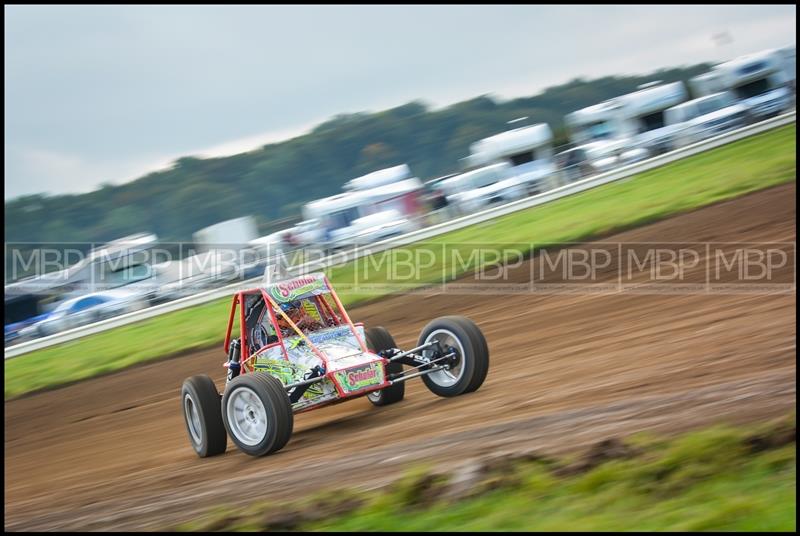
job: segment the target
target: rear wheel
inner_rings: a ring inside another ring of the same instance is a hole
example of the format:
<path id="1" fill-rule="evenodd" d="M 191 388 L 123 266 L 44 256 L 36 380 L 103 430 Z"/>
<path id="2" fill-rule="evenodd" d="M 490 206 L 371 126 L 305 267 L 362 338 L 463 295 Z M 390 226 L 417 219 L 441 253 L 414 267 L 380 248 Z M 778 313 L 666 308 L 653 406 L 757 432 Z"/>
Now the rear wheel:
<path id="1" fill-rule="evenodd" d="M 397 347 L 395 342 L 389 331 L 382 327 L 374 327 L 365 330 L 366 343 L 369 350 L 375 353 L 385 350 Z M 366 396 L 375 406 L 383 406 L 398 402 L 404 398 L 405 382 L 400 382 L 380 390 L 371 392 Z M 403 367 L 401 363 L 395 362 L 391 362 L 386 365 L 386 376 L 402 373 Z"/>
<path id="2" fill-rule="evenodd" d="M 226 449 L 227 439 L 221 411 L 220 396 L 213 381 L 206 375 L 197 375 L 187 379 L 183 384 L 181 393 L 182 405 L 185 421 L 191 444 L 198 456 L 207 457 L 223 453 Z"/>
<path id="3" fill-rule="evenodd" d="M 222 400 L 222 414 L 225 428 L 231 439 L 241 451 L 253 456 L 261 456 L 273 453 L 284 447 L 290 438 L 293 427 L 293 415 L 291 403 L 282 383 L 275 377 L 265 373 L 251 373 L 238 376 L 229 382 Z"/>
<path id="4" fill-rule="evenodd" d="M 455 352 L 455 358 L 448 364 L 448 368 L 436 371 L 422 377 L 424 383 L 433 393 L 443 397 L 455 396 L 477 390 L 482 384 L 488 372 L 489 360 L 488 344 L 478 326 L 466 317 L 458 316 L 445 316 L 432 321 L 423 329 L 417 345 L 422 345 L 434 340 L 438 341 L 438 352 L 443 353 Z M 433 357 L 435 349 L 423 350 L 424 357 Z"/>

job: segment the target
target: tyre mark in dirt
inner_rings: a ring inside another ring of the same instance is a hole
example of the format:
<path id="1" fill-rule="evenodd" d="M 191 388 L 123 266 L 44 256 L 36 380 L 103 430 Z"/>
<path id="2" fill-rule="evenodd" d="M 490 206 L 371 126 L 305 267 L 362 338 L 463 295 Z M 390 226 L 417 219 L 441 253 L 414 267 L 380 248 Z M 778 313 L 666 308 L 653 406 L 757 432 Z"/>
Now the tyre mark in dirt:
<path id="1" fill-rule="evenodd" d="M 368 325 L 387 325 L 400 346 L 414 345 L 420 329 L 434 316 L 457 313 L 472 317 L 487 334 L 492 361 L 485 385 L 473 394 L 446 400 L 431 395 L 420 382 L 410 381 L 403 403 L 375 409 L 365 398 L 297 416 L 295 434 L 283 451 L 269 458 L 253 459 L 237 452 L 230 442 L 226 455 L 199 461 L 190 448 L 180 411 L 179 390 L 184 377 L 204 372 L 222 380 L 223 351 L 214 348 L 5 403 L 6 529 L 154 528 L 190 517 L 197 510 L 227 502 L 238 485 L 247 486 L 250 498 L 294 496 L 337 483 L 348 486 L 373 478 L 364 468 L 362 456 L 397 458 L 380 466 L 381 478 L 391 479 L 411 460 L 451 464 L 491 446 L 579 447 L 580 443 L 637 430 L 675 431 L 722 420 L 748 422 L 779 414 L 795 405 L 796 341 L 796 296 L 793 292 L 773 295 L 692 294 L 672 295 L 602 294 L 467 295 L 455 293 L 398 296 L 353 309 L 350 315 Z M 791 183 L 607 238 L 607 242 L 795 241 L 795 185 Z M 793 267 L 777 274 L 781 281 L 793 281 Z M 523 281 L 531 273 L 524 268 L 510 275 Z M 587 424 L 575 411 L 597 416 Z"/>
<path id="2" fill-rule="evenodd" d="M 37 530 L 98 530 L 112 527 L 116 530 L 164 528 L 163 510 L 180 511 L 184 517 L 203 513 L 206 498 L 222 503 L 232 502 L 219 498 L 236 495 L 254 497 L 263 493 L 265 479 L 280 492 L 270 495 L 275 500 L 301 496 L 308 491 L 307 481 L 317 479 L 320 472 L 324 472 L 327 478 L 315 490 L 337 489 L 331 482 L 341 482 L 363 489 L 374 489 L 391 483 L 400 469 L 409 463 L 436 460 L 436 469 L 445 471 L 464 463 L 472 457 L 490 454 L 500 455 L 504 452 L 533 451 L 553 455 L 585 447 L 601 437 L 612 437 L 645 431 L 675 433 L 713 422 L 742 423 L 788 411 L 795 406 L 791 400 L 796 397 L 796 384 L 784 374 L 770 373 L 747 379 L 671 394 L 630 399 L 605 405 L 566 410 L 531 418 L 509 421 L 420 441 L 400 440 L 391 446 L 368 449 L 355 456 L 340 457 L 334 462 L 324 459 L 277 468 L 257 468 L 242 477 L 220 481 L 196 483 L 191 490 L 167 491 L 130 497 L 127 508 L 121 511 L 116 508 L 114 498 L 63 511 L 53 511 L 39 516 L 33 528 Z M 361 472 L 364 466 L 374 467 L 374 472 Z M 680 420 L 688 406 L 693 411 Z M 359 475 L 357 482 L 352 479 L 353 473 Z M 13 522 L 7 529 L 16 530 Z"/>

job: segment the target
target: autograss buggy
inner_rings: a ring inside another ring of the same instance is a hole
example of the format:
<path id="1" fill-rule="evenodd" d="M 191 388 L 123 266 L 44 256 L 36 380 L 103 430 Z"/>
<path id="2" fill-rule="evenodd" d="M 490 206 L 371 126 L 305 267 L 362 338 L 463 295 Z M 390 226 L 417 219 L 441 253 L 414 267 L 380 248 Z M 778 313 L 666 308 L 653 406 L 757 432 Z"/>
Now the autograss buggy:
<path id="1" fill-rule="evenodd" d="M 444 316 L 431 321 L 421 332 L 417 346 L 405 351 L 398 349 L 390 333 L 383 327 L 364 328 L 363 324 L 352 322 L 325 275 L 318 273 L 282 281 L 259 288 L 238 292 L 233 298 L 224 346 L 228 356 L 226 385 L 223 394 L 219 393 L 212 379 L 206 375 L 195 375 L 184 382 L 181 394 L 182 407 L 191 444 L 200 457 L 212 456 L 226 451 L 227 435 L 240 450 L 256 457 L 279 451 L 289 441 L 293 427 L 293 414 L 365 395 L 374 405 L 383 406 L 403 400 L 406 380 L 420 377 L 430 391 L 444 398 L 477 390 L 485 379 L 489 364 L 488 346 L 480 329 L 469 319 L 458 316 Z M 232 337 L 237 316 L 239 337 Z"/>

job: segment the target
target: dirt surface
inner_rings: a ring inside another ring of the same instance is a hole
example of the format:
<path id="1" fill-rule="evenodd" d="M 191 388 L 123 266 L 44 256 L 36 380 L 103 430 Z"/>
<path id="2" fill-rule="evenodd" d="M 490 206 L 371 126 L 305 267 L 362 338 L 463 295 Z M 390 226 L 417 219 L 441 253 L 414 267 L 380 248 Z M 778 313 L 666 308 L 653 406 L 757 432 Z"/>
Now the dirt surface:
<path id="1" fill-rule="evenodd" d="M 388 327 L 401 347 L 412 346 L 425 323 L 442 314 L 462 314 L 479 323 L 487 338 L 492 358 L 488 377 L 478 392 L 450 399 L 436 398 L 417 379 L 409 382 L 403 403 L 376 409 L 364 398 L 296 416 L 294 435 L 285 449 L 273 456 L 255 459 L 238 452 L 230 441 L 225 455 L 201 461 L 191 450 L 180 409 L 179 392 L 184 378 L 206 372 L 222 384 L 224 356 L 220 348 L 145 366 L 5 403 L 5 529 L 10 530 L 149 530 L 188 520 L 210 507 L 242 500 L 295 498 L 316 491 L 340 487 L 372 488 L 385 484 L 414 463 L 445 467 L 460 464 L 473 456 L 499 450 L 539 449 L 551 453 L 573 450 L 605 438 L 643 431 L 673 433 L 713 423 L 746 423 L 784 414 L 796 406 L 795 185 L 791 183 L 607 238 L 600 247 L 614 252 L 646 242 L 716 242 L 729 254 L 743 242 L 785 242 L 771 246 L 787 253 L 789 262 L 773 271 L 768 287 L 709 285 L 709 260 L 716 249 L 692 247 L 703 254 L 699 263 L 685 262 L 684 291 L 650 287 L 643 269 L 621 278 L 616 260 L 600 273 L 596 282 L 620 286 L 625 291 L 548 292 L 534 285 L 532 292 L 470 294 L 457 286 L 431 289 L 425 294 L 398 296 L 349 311 L 354 320 Z M 510 272 L 509 285 L 529 285 L 538 256 Z M 731 283 L 733 275 L 725 270 L 713 283 Z"/>

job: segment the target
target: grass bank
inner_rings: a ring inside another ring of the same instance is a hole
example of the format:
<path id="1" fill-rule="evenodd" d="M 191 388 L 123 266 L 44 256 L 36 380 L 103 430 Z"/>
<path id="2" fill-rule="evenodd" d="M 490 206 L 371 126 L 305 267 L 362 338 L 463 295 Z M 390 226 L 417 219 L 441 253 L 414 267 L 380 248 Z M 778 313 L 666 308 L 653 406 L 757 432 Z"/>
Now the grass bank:
<path id="1" fill-rule="evenodd" d="M 309 531 L 789 531 L 796 531 L 796 424 L 793 416 L 761 426 L 754 430 L 715 427 L 668 439 L 637 436 L 624 441 L 609 440 L 596 444 L 583 455 L 565 459 L 550 459 L 535 455 L 509 456 L 482 463 L 471 480 L 458 470 L 448 476 L 419 469 L 382 491 L 369 493 L 328 490 L 304 501 L 282 504 L 259 502 L 242 507 L 221 507 L 175 529 L 187 531 L 223 530 L 260 531 L 292 530 Z"/>

